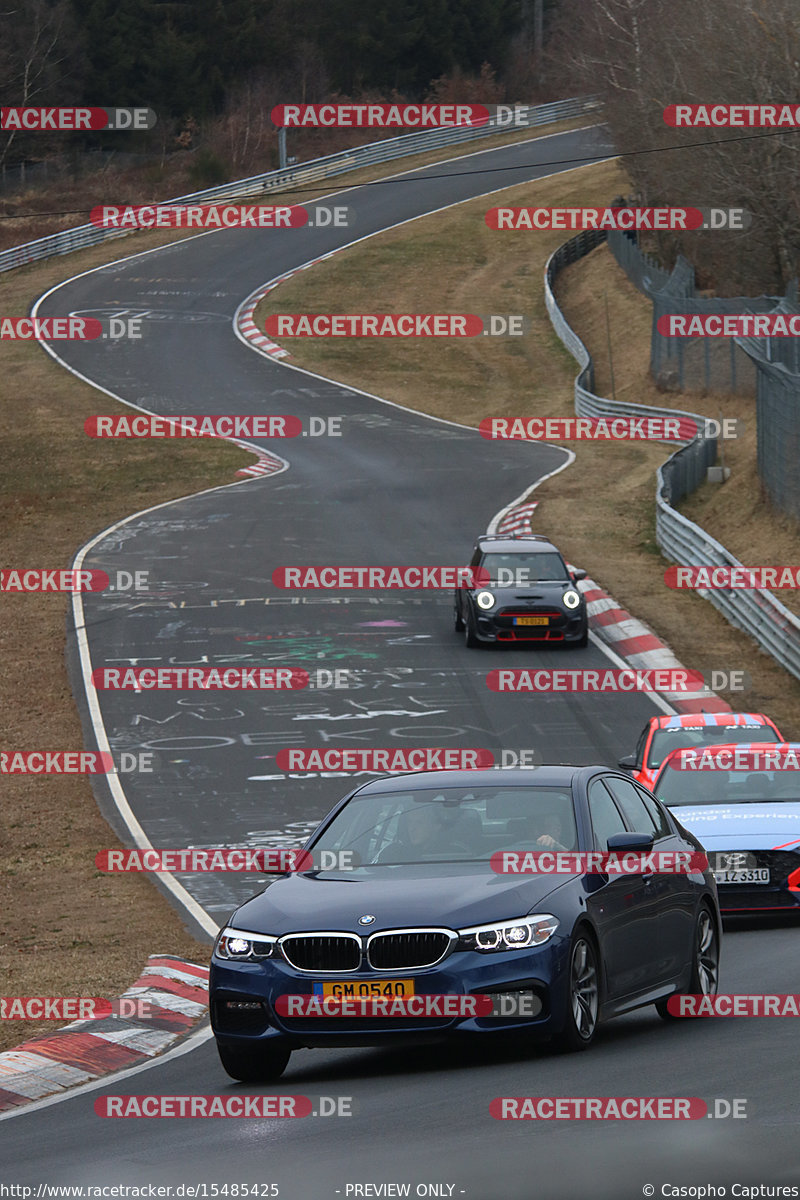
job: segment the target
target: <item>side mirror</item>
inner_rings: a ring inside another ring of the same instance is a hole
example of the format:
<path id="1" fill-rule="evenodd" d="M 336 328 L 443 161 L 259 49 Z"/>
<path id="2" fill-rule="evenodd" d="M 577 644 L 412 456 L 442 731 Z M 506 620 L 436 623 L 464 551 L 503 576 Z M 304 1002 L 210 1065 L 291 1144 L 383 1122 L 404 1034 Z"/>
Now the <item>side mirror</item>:
<path id="1" fill-rule="evenodd" d="M 632 771 L 636 769 L 637 764 L 635 755 L 628 755 L 618 759 L 618 767 L 623 770 L 628 771 Z"/>
<path id="2" fill-rule="evenodd" d="M 572 571 L 572 577 L 575 582 L 581 581 L 587 577 L 587 572 L 583 569 L 576 569 Z"/>
<path id="3" fill-rule="evenodd" d="M 652 848 L 654 841 L 655 835 L 638 832 L 614 834 L 607 841 L 607 847 L 610 852 L 646 851 Z"/>

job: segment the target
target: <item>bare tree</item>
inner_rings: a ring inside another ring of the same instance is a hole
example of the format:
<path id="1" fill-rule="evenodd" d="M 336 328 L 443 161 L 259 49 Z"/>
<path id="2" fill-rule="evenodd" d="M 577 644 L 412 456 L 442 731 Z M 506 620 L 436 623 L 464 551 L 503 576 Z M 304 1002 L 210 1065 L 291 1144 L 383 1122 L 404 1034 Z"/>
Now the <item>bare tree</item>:
<path id="1" fill-rule="evenodd" d="M 592 0 L 563 0 L 559 34 L 551 45 L 551 55 L 578 87 L 603 94 L 607 120 L 637 196 L 644 203 L 746 208 L 753 216 L 752 226 L 742 233 L 711 232 L 661 237 L 660 248 L 667 258 L 680 250 L 698 266 L 703 281 L 729 293 L 776 289 L 797 274 L 800 233 L 798 186 L 800 179 L 800 132 L 741 128 L 668 128 L 662 110 L 670 104 L 796 104 L 800 51 L 800 11 L 795 0 Z"/>
<path id="2" fill-rule="evenodd" d="M 72 98 L 68 90 L 75 85 L 74 77 L 79 66 L 79 40 L 69 0 L 24 0 L 21 4 L 0 13 L 2 32 L 0 39 L 0 102 L 3 106 L 22 107 L 57 101 L 61 105 Z M 10 129 L 0 152 L 0 164 L 6 161 L 19 131 Z"/>
<path id="3" fill-rule="evenodd" d="M 276 80 L 262 78 L 251 80 L 242 85 L 228 98 L 223 115 L 214 120 L 206 140 L 208 147 L 224 161 L 235 174 L 260 168 L 265 170 L 269 163 L 270 152 L 276 146 L 276 133 L 270 118 L 271 109 L 283 99 L 283 94 Z"/>

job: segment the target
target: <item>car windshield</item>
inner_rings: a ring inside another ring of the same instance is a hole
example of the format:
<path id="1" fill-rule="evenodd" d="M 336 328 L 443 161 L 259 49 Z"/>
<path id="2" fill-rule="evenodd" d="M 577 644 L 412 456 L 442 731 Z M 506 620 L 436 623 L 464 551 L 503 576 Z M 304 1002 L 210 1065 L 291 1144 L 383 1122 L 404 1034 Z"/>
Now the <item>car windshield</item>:
<path id="1" fill-rule="evenodd" d="M 654 792 L 668 807 L 722 805 L 764 802 L 800 802 L 800 771 L 793 769 L 764 771 L 700 769 L 696 770 L 678 770 L 669 764 L 654 785 Z"/>
<path id="2" fill-rule="evenodd" d="M 528 584 L 547 581 L 568 582 L 570 577 L 560 554 L 552 552 L 532 552 L 490 553 L 485 555 L 481 563 L 482 570 L 488 573 L 491 581 L 500 586 L 527 586 Z"/>
<path id="3" fill-rule="evenodd" d="M 464 861 L 487 861 L 500 849 L 576 849 L 577 834 L 571 790 L 540 786 L 504 787 L 499 784 L 494 786 L 407 790 L 382 793 L 359 793 L 350 800 L 310 848 L 315 857 L 318 851 L 351 852 L 355 866 Z"/>
<path id="4" fill-rule="evenodd" d="M 777 740 L 776 733 L 771 727 L 764 725 L 750 725 L 728 726 L 719 725 L 715 726 L 696 726 L 657 730 L 653 735 L 648 756 L 648 768 L 659 768 L 671 751 L 696 746 L 737 743 L 764 742 L 773 742 Z"/>

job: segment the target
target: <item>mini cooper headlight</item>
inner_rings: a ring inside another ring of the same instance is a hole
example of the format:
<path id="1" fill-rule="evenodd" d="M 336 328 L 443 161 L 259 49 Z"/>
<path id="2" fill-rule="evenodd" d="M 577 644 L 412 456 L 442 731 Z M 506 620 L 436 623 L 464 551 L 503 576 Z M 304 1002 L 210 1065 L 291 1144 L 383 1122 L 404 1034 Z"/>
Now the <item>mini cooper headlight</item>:
<path id="1" fill-rule="evenodd" d="M 574 609 L 578 607 L 580 603 L 580 595 L 575 589 L 568 589 L 563 596 L 563 602 L 566 607 L 570 609 Z"/>
<path id="2" fill-rule="evenodd" d="M 480 591 L 476 597 L 476 602 L 481 609 L 487 610 L 492 608 L 495 603 L 495 597 L 490 591 Z"/>
<path id="3" fill-rule="evenodd" d="M 271 956 L 278 939 L 269 935 L 259 935 L 246 931 L 240 931 L 230 928 L 225 928 L 219 936 L 215 948 L 215 952 L 218 957 L 228 960 L 250 961 L 263 959 Z"/>
<path id="4" fill-rule="evenodd" d="M 558 919 L 550 914 L 536 914 L 515 920 L 465 929 L 459 931 L 461 949 L 485 952 L 501 951 L 542 945 L 551 937 L 558 927 Z"/>

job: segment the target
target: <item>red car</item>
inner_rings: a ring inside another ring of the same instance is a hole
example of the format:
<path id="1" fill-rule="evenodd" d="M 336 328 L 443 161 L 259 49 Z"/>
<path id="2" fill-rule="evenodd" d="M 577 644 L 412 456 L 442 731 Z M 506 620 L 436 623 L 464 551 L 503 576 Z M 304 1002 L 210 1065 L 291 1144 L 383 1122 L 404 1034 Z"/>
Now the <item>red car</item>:
<path id="1" fill-rule="evenodd" d="M 660 766 L 671 751 L 691 746 L 760 742 L 783 742 L 784 739 L 773 722 L 765 714 L 721 712 L 652 717 L 643 729 L 638 741 L 635 753 L 619 760 L 618 765 L 623 770 L 631 771 L 634 779 L 651 789 Z"/>

